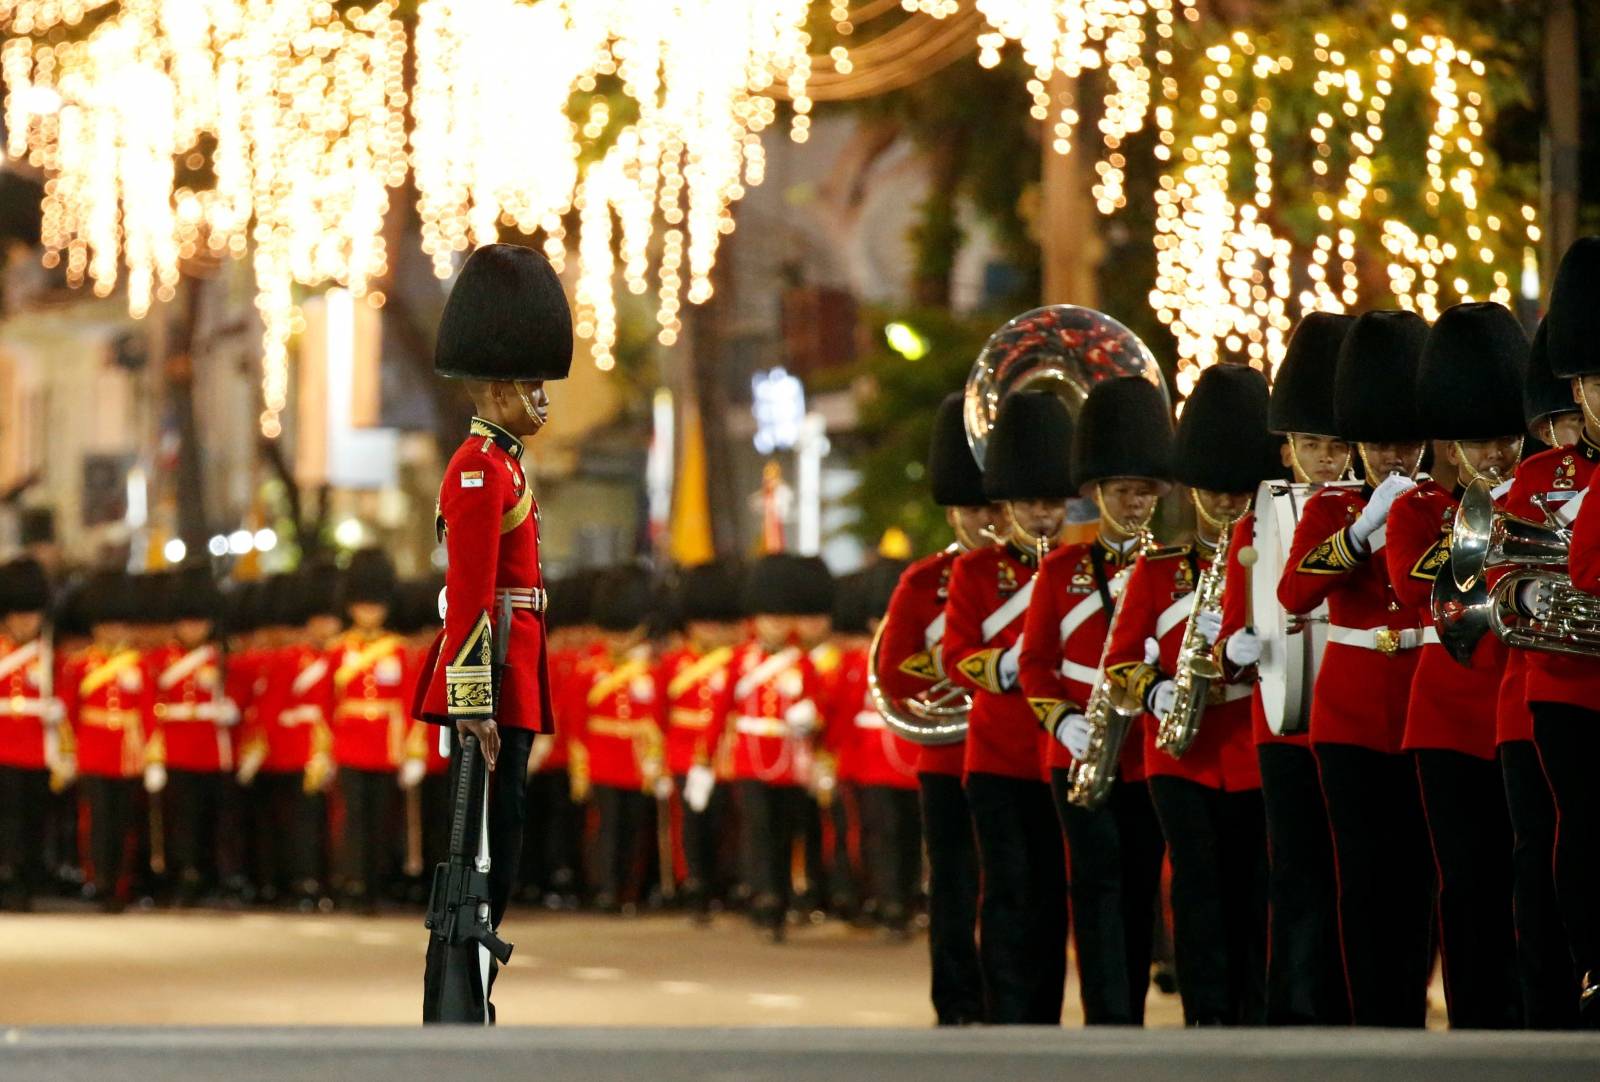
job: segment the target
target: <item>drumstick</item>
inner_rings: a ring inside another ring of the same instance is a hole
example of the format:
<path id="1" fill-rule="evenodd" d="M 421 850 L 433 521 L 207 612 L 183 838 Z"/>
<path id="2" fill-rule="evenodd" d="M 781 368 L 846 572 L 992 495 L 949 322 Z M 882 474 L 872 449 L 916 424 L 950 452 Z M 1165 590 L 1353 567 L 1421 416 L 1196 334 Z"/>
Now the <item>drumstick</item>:
<path id="1" fill-rule="evenodd" d="M 1247 545 L 1239 550 L 1238 557 L 1239 564 L 1248 571 L 1257 561 L 1259 557 L 1258 551 L 1252 546 Z M 1246 589 L 1245 594 L 1245 629 L 1253 631 L 1253 589 Z"/>

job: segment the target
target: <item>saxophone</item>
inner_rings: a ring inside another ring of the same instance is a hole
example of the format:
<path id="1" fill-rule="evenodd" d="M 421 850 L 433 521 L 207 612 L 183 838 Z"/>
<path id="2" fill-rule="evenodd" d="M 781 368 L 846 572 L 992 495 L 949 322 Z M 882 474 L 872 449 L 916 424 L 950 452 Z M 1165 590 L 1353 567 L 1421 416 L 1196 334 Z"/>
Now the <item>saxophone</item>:
<path id="1" fill-rule="evenodd" d="M 1197 617 L 1203 612 L 1214 612 L 1220 615 L 1228 549 L 1231 540 L 1233 524 L 1230 520 L 1222 530 L 1212 564 L 1198 575 L 1194 593 L 1194 606 L 1188 618 L 1177 662 L 1174 680 L 1176 695 L 1171 709 L 1160 719 L 1156 739 L 1157 747 L 1178 759 L 1189 749 L 1198 733 L 1211 685 L 1222 676 L 1222 669 L 1213 656 L 1211 646 L 1197 628 Z"/>
<path id="2" fill-rule="evenodd" d="M 1117 701 L 1116 686 L 1105 670 L 1107 657 L 1126 593 L 1126 582 L 1136 561 L 1154 543 L 1153 535 L 1141 530 L 1128 562 L 1113 579 L 1111 585 L 1121 587 L 1109 618 L 1095 683 L 1083 712 L 1091 728 L 1090 743 L 1082 758 L 1075 758 L 1067 769 L 1067 798 L 1070 803 L 1091 810 L 1101 808 L 1111 792 L 1122 748 L 1132 724 L 1143 711 L 1138 704 L 1130 705 Z"/>

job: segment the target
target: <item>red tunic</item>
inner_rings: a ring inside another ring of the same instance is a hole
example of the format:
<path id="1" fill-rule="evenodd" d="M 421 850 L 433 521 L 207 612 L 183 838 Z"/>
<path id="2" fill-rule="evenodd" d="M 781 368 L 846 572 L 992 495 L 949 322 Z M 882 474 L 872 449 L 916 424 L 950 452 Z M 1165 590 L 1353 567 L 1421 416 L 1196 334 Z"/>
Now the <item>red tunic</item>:
<path id="1" fill-rule="evenodd" d="M 1107 656 L 1108 673 L 1141 699 L 1152 684 L 1176 671 L 1198 575 L 1212 564 L 1192 543 L 1156 550 L 1137 560 L 1126 587 L 1126 594 Z M 1144 721 L 1144 756 L 1147 775 L 1180 777 L 1214 789 L 1240 791 L 1260 788 L 1260 773 L 1251 730 L 1250 688 L 1245 684 L 1214 684 L 1193 744 L 1179 759 L 1156 747 L 1159 720 L 1146 714 Z M 1160 657 L 1155 667 L 1145 662 L 1145 641 L 1154 635 L 1160 644 Z"/>
<path id="2" fill-rule="evenodd" d="M 331 720 L 335 761 L 341 766 L 370 771 L 396 770 L 403 756 L 410 719 L 406 699 L 408 653 L 403 638 L 390 634 L 367 635 L 353 630 L 341 638 L 329 653 L 333 670 L 333 705 Z"/>
<path id="3" fill-rule="evenodd" d="M 151 652 L 148 668 L 153 679 L 152 691 L 154 730 L 147 752 L 149 761 L 162 762 L 170 769 L 204 773 L 231 772 L 234 762 L 232 726 L 239 721 L 238 709 L 224 687 L 220 650 L 210 642 L 189 651 L 174 643 Z"/>
<path id="4" fill-rule="evenodd" d="M 131 778 L 141 773 L 145 765 L 145 747 L 150 721 L 149 681 L 140 653 L 131 649 L 109 650 L 93 644 L 71 658 L 64 667 L 59 693 L 72 726 L 78 751 L 78 771 L 86 777 Z"/>
<path id="5" fill-rule="evenodd" d="M 1115 576 L 1125 565 L 1125 555 L 1098 539 L 1066 546 L 1050 554 L 1040 568 L 1025 620 L 1019 668 L 1021 686 L 1047 735 L 1047 767 L 1062 770 L 1071 765 L 1071 754 L 1051 736 L 1056 723 L 1068 712 L 1082 712 L 1093 689 L 1110 622 L 1104 599 Z M 1145 780 L 1143 744 L 1135 733 L 1125 742 L 1118 762 L 1118 776 L 1127 782 Z"/>
<path id="6" fill-rule="evenodd" d="M 333 708 L 333 681 L 336 659 L 328 652 L 308 644 L 295 644 L 269 653 L 258 661 L 261 692 L 253 711 L 251 740 L 260 740 L 266 747 L 261 770 L 268 773 L 301 773 L 314 755 L 332 755 L 332 738 L 329 721 Z"/>
<path id="7" fill-rule="evenodd" d="M 1359 517 L 1371 491 L 1329 487 L 1313 495 L 1304 508 L 1278 588 L 1279 602 L 1292 614 L 1305 615 L 1327 600 L 1331 633 L 1314 686 L 1309 735 L 1312 744 L 1333 743 L 1352 745 L 1392 754 L 1401 751 L 1411 682 L 1419 658 L 1417 648 L 1401 649 L 1391 654 L 1334 640 L 1343 628 L 1358 636 L 1369 629 L 1409 629 L 1406 637 L 1419 644 L 1424 612 L 1401 601 L 1391 585 L 1383 550 L 1384 530 L 1369 539 L 1372 553 L 1357 552 L 1349 536 L 1349 526 Z"/>
<path id="8" fill-rule="evenodd" d="M 48 712 L 46 670 L 49 660 L 45 639 L 38 638 L 21 645 L 8 637 L 0 634 L 0 766 L 41 771 L 48 766 L 46 736 L 51 723 L 46 720 Z"/>
<path id="9" fill-rule="evenodd" d="M 736 651 L 729 670 L 728 720 L 724 738 L 731 747 L 731 774 L 735 780 L 754 780 L 774 785 L 799 786 L 809 782 L 812 752 L 810 742 L 795 737 L 785 716 L 800 704 L 808 701 L 817 709 L 817 725 L 822 725 L 824 700 L 821 686 L 809 657 L 796 646 L 770 653 L 757 642 L 750 642 Z"/>
<path id="10" fill-rule="evenodd" d="M 1508 651 L 1492 633 L 1478 642 L 1470 669 L 1455 662 L 1443 645 L 1432 641 L 1421 647 L 1412 686 L 1402 747 L 1406 750 L 1427 749 L 1456 751 L 1484 759 L 1494 758 L 1496 711 Z M 1435 576 L 1449 573 L 1450 536 L 1460 498 L 1430 479 L 1396 500 L 1390 512 L 1385 553 L 1390 582 L 1402 604 L 1428 613 Z"/>
<path id="11" fill-rule="evenodd" d="M 445 624 L 433 646 L 412 712 L 415 716 L 437 724 L 452 724 L 459 717 L 493 717 L 501 726 L 554 732 L 543 610 L 543 582 L 539 559 L 538 513 L 521 466 L 522 443 L 499 427 L 474 417 L 470 435 L 448 463 L 439 496 L 438 528 L 448 552 Z M 508 590 L 514 599 L 510 636 L 498 703 L 492 691 L 493 633 L 500 609 L 496 600 Z"/>
<path id="12" fill-rule="evenodd" d="M 683 776 L 695 765 L 711 766 L 715 748 L 719 706 L 725 702 L 728 683 L 728 667 L 734 653 L 733 647 L 720 647 L 702 655 L 690 645 L 666 652 L 660 663 L 660 681 L 666 700 L 666 750 L 667 768 L 674 776 Z"/>
<path id="13" fill-rule="evenodd" d="M 1543 522 L 1543 516 L 1531 502 L 1534 492 L 1545 492 L 1554 512 L 1572 492 L 1585 492 L 1595 476 L 1595 462 L 1600 459 L 1600 450 L 1585 434 L 1575 446 L 1546 451 L 1528 460 L 1518 471 L 1506 506 L 1512 513 Z M 1539 651 L 1527 651 L 1527 701 L 1572 703 L 1592 711 L 1600 708 L 1600 660 Z M 1575 518 L 1570 552 L 1570 576 L 1574 585 L 1591 593 L 1600 592 L 1600 496 L 1587 494 Z"/>
<path id="14" fill-rule="evenodd" d="M 1254 544 L 1254 511 L 1243 515 L 1235 525 L 1229 548 L 1224 588 L 1222 621 L 1217 654 L 1230 676 L 1245 677 L 1256 683 L 1250 697 L 1253 741 L 1258 745 L 1279 743 L 1308 746 L 1308 736 L 1304 733 L 1282 736 L 1273 733 L 1268 725 L 1260 690 L 1253 668 L 1247 673 L 1238 673 L 1226 659 L 1226 644 L 1229 637 L 1246 626 L 1252 575 L 1238 559 L 1241 549 Z"/>
<path id="15" fill-rule="evenodd" d="M 944 669 L 957 682 L 971 690 L 973 699 L 966 743 L 965 771 L 1032 780 L 1047 778 L 1045 735 L 1020 687 L 1002 691 L 1000 680 L 1001 656 L 1021 638 L 1026 606 L 1011 603 L 1027 588 L 1035 572 L 1034 556 L 1006 543 L 969 551 L 956 559 L 950 581 L 942 649 Z M 1015 611 L 1002 626 L 985 632 L 984 624 L 993 624 L 1008 606 Z"/>
<path id="16" fill-rule="evenodd" d="M 834 712 L 830 717 L 827 731 L 832 737 L 831 744 L 839 758 L 841 779 L 847 778 L 861 785 L 907 789 L 917 789 L 917 747 L 890 729 L 871 699 L 868 687 L 869 652 L 863 648 L 847 651 L 842 658 Z"/>
<path id="17" fill-rule="evenodd" d="M 931 687 L 943 677 L 938 643 L 943 633 L 949 579 L 959 549 L 953 546 L 913 563 L 903 573 L 887 607 L 878 643 L 880 688 L 895 699 L 905 700 Z M 917 750 L 917 771 L 923 773 L 961 776 L 965 754 L 964 740 L 942 746 L 922 745 Z"/>
<path id="18" fill-rule="evenodd" d="M 659 771 L 662 743 L 661 715 L 663 700 L 650 658 L 642 654 L 624 658 L 605 656 L 586 667 L 580 685 L 584 708 L 583 742 L 586 752 L 591 784 L 638 790 L 655 779 L 645 774 L 647 764 Z"/>

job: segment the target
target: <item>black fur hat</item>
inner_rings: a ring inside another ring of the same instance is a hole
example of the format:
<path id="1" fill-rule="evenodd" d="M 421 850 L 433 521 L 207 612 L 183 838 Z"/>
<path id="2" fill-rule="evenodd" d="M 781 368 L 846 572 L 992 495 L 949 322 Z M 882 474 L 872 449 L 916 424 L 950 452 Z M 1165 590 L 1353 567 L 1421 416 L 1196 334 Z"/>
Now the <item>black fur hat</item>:
<path id="1" fill-rule="evenodd" d="M 1563 256 L 1554 279 L 1547 316 L 1549 362 L 1554 375 L 1568 379 L 1600 373 L 1600 235 L 1577 238 Z"/>
<path id="2" fill-rule="evenodd" d="M 744 612 L 740 596 L 740 571 L 731 561 L 716 560 L 685 569 L 680 576 L 677 593 L 679 616 L 685 621 L 734 622 L 740 619 Z"/>
<path id="3" fill-rule="evenodd" d="M 127 588 L 130 592 L 132 607 L 127 622 L 142 626 L 153 626 L 168 623 L 178 619 L 178 574 L 174 571 L 153 572 L 130 575 Z"/>
<path id="4" fill-rule="evenodd" d="M 1087 495 L 1096 483 L 1118 477 L 1135 477 L 1170 483 L 1172 478 L 1173 428 L 1165 397 L 1159 389 L 1142 377 L 1126 376 L 1105 380 L 1092 386 L 1079 415 L 1072 439 L 1071 475 L 1081 494 Z"/>
<path id="5" fill-rule="evenodd" d="M 468 257 L 444 307 L 436 341 L 435 370 L 441 376 L 487 380 L 559 380 L 568 376 L 574 347 L 570 309 L 558 276 L 543 255 L 531 248 L 497 243 L 479 248 Z"/>
<path id="6" fill-rule="evenodd" d="M 430 579 L 404 580 L 398 584 L 395 595 L 396 600 L 388 624 L 389 630 L 404 636 L 416 634 L 438 624 L 437 605 L 438 585 Z"/>
<path id="7" fill-rule="evenodd" d="M 1268 387 L 1264 376 L 1257 370 L 1241 364 L 1216 364 L 1204 369 L 1187 399 L 1177 424 L 1175 455 L 1175 479 L 1194 488 L 1225 493 L 1254 493 L 1261 481 L 1279 470 L 1276 452 L 1278 441 L 1267 430 Z"/>
<path id="8" fill-rule="evenodd" d="M 356 603 L 372 603 L 393 606 L 397 578 L 394 567 L 386 553 L 376 548 L 365 548 L 354 553 L 343 577 L 342 609 Z"/>
<path id="9" fill-rule="evenodd" d="M 864 571 L 857 571 L 840 577 L 837 581 L 832 619 L 833 629 L 836 633 L 850 635 L 865 635 L 868 630 L 869 610 Z"/>
<path id="10" fill-rule="evenodd" d="M 1417 406 L 1425 434 L 1432 439 L 1467 440 L 1489 439 L 1519 434 L 1524 426 L 1521 403 L 1530 343 L 1516 317 L 1505 307 L 1492 301 L 1457 304 L 1445 310 L 1431 328 L 1420 359 L 1417 381 Z"/>
<path id="11" fill-rule="evenodd" d="M 1428 323 L 1414 313 L 1397 310 L 1373 310 L 1357 317 L 1341 345 L 1335 380 L 1334 402 L 1337 431 L 1326 434 L 1355 442 L 1413 442 L 1427 439 L 1416 410 L 1416 376 L 1422 350 L 1428 335 Z"/>
<path id="12" fill-rule="evenodd" d="M 944 507 L 980 506 L 989 502 L 984 492 L 983 471 L 976 462 L 967 438 L 963 413 L 963 395 L 958 392 L 949 395 L 942 401 L 935 416 L 927 463 L 934 504 Z"/>
<path id="13" fill-rule="evenodd" d="M 890 599 L 908 565 L 906 561 L 881 557 L 866 568 L 863 574 L 862 591 L 866 598 L 866 607 L 869 618 L 881 618 L 886 614 Z"/>
<path id="14" fill-rule="evenodd" d="M 50 609 L 52 593 L 51 585 L 42 565 L 30 557 L 17 557 L 0 568 L 0 613 L 21 612 L 45 612 Z"/>
<path id="15" fill-rule="evenodd" d="M 301 567 L 292 580 L 297 604 L 293 624 L 302 625 L 317 616 L 342 617 L 342 576 L 336 564 L 329 560 L 319 560 Z"/>
<path id="16" fill-rule="evenodd" d="M 1335 378 L 1340 347 L 1355 320 L 1354 316 L 1325 312 L 1312 312 L 1303 317 L 1293 332 L 1271 388 L 1268 411 L 1268 427 L 1273 433 L 1284 435 L 1294 433 L 1329 436 L 1336 432 L 1334 397 Z"/>
<path id="17" fill-rule="evenodd" d="M 165 586 L 168 599 L 167 616 L 176 621 L 188 619 L 215 621 L 221 615 L 222 601 L 221 592 L 208 565 L 197 563 L 185 566 L 167 577 Z"/>
<path id="18" fill-rule="evenodd" d="M 825 564 L 818 557 L 807 557 L 786 553 L 765 555 L 751 567 L 744 584 L 744 607 L 750 614 L 784 615 L 828 615 L 834 609 L 834 581 Z"/>
<path id="19" fill-rule="evenodd" d="M 112 570 L 102 570 L 92 574 L 82 587 L 83 615 L 89 626 L 105 623 L 133 623 L 140 605 L 133 577 L 123 572 Z"/>
<path id="20" fill-rule="evenodd" d="M 600 578 L 595 590 L 593 607 L 595 621 L 602 630 L 613 632 L 630 631 L 645 625 L 655 607 L 656 596 L 649 572 L 638 566 L 619 566 L 606 571 Z"/>
<path id="21" fill-rule="evenodd" d="M 1071 453 L 1073 426 L 1066 405 L 1058 396 L 1047 392 L 1019 392 L 1005 397 L 989 437 L 985 453 L 984 492 L 992 501 L 1069 498 L 1078 494 L 1071 477 Z"/>
<path id="22" fill-rule="evenodd" d="M 1568 412 L 1577 412 L 1580 408 L 1573 398 L 1570 379 L 1556 377 L 1551 370 L 1549 355 L 1547 322 L 1541 321 L 1534 336 L 1530 350 L 1522 398 L 1524 423 L 1541 440 L 1547 434 L 1537 431 L 1546 419 Z"/>

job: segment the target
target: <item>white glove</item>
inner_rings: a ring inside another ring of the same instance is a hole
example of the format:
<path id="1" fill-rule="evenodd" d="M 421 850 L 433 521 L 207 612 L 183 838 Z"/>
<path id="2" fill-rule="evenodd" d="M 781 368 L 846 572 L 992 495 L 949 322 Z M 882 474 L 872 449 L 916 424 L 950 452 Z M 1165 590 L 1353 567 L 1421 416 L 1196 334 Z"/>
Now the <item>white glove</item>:
<path id="1" fill-rule="evenodd" d="M 549 734 L 540 734 L 533 739 L 527 766 L 527 776 L 531 777 L 538 772 L 553 751 L 556 737 Z"/>
<path id="2" fill-rule="evenodd" d="M 1160 645 L 1158 640 L 1154 637 L 1148 637 L 1145 641 L 1144 663 L 1151 665 L 1155 665 L 1159 663 L 1160 657 Z"/>
<path id="3" fill-rule="evenodd" d="M 151 763 L 145 767 L 143 777 L 143 789 L 150 794 L 156 794 L 161 792 L 167 784 L 167 772 L 163 764 L 157 763 Z"/>
<path id="4" fill-rule="evenodd" d="M 1002 691 L 1009 692 L 1017 688 L 1020 653 L 1022 643 L 1020 639 L 1008 649 L 1002 653 L 998 666 L 998 674 L 999 684 Z"/>
<path id="5" fill-rule="evenodd" d="M 426 773 L 426 765 L 424 760 L 417 758 L 408 758 L 402 763 L 398 772 L 398 783 L 400 788 L 408 791 L 417 787 L 423 779 Z"/>
<path id="6" fill-rule="evenodd" d="M 807 699 L 792 704 L 785 712 L 784 719 L 793 736 L 804 739 L 816 731 L 818 724 L 818 713 L 815 703 Z"/>
<path id="7" fill-rule="evenodd" d="M 1175 703 L 1177 691 L 1175 683 L 1170 679 L 1163 679 L 1152 688 L 1148 698 L 1152 714 L 1159 718 L 1165 717 L 1171 710 Z"/>
<path id="8" fill-rule="evenodd" d="M 1074 759 L 1082 759 L 1090 745 L 1093 730 L 1085 715 L 1076 712 L 1067 714 L 1057 725 L 1054 733 L 1056 741 L 1067 749 Z"/>
<path id="9" fill-rule="evenodd" d="M 715 784 L 715 775 L 710 766 L 697 764 L 690 767 L 686 775 L 683 793 L 685 804 L 695 813 L 703 813 L 708 806 Z"/>
<path id="10" fill-rule="evenodd" d="M 1402 474 L 1391 474 L 1377 486 L 1362 513 L 1350 528 L 1352 539 L 1365 549 L 1368 538 L 1385 523 L 1395 500 L 1405 493 L 1416 487 L 1416 481 Z"/>
<path id="11" fill-rule="evenodd" d="M 675 787 L 671 775 L 663 774 L 657 778 L 654 787 L 654 794 L 657 800 L 667 800 L 672 796 Z"/>
<path id="12" fill-rule="evenodd" d="M 46 725 L 59 725 L 66 720 L 66 713 L 63 701 L 55 696 L 45 701 L 42 713 L 42 719 Z"/>
<path id="13" fill-rule="evenodd" d="M 223 697 L 218 703 L 217 724 L 224 727 L 233 727 L 239 722 L 241 716 L 239 708 L 232 698 Z"/>
<path id="14" fill-rule="evenodd" d="M 1260 638 L 1253 630 L 1246 628 L 1232 634 L 1227 642 L 1225 649 L 1227 660 L 1236 667 L 1243 668 L 1256 664 L 1262 656 L 1262 646 Z"/>
<path id="15" fill-rule="evenodd" d="M 1524 582 L 1517 588 L 1515 600 L 1516 609 L 1533 619 L 1542 621 L 1547 617 L 1551 602 L 1549 584 L 1547 580 L 1535 578 Z"/>
<path id="16" fill-rule="evenodd" d="M 1208 609 L 1195 614 L 1194 627 L 1202 636 L 1208 645 L 1214 645 L 1220 634 L 1222 620 L 1220 613 Z"/>
<path id="17" fill-rule="evenodd" d="M 263 764 L 266 756 L 266 748 L 256 747 L 242 755 L 236 777 L 241 786 L 250 786 Z"/>
<path id="18" fill-rule="evenodd" d="M 74 755 L 59 755 L 50 765 L 50 776 L 49 783 L 52 792 L 60 793 L 72 785 L 78 777 L 77 761 Z"/>

